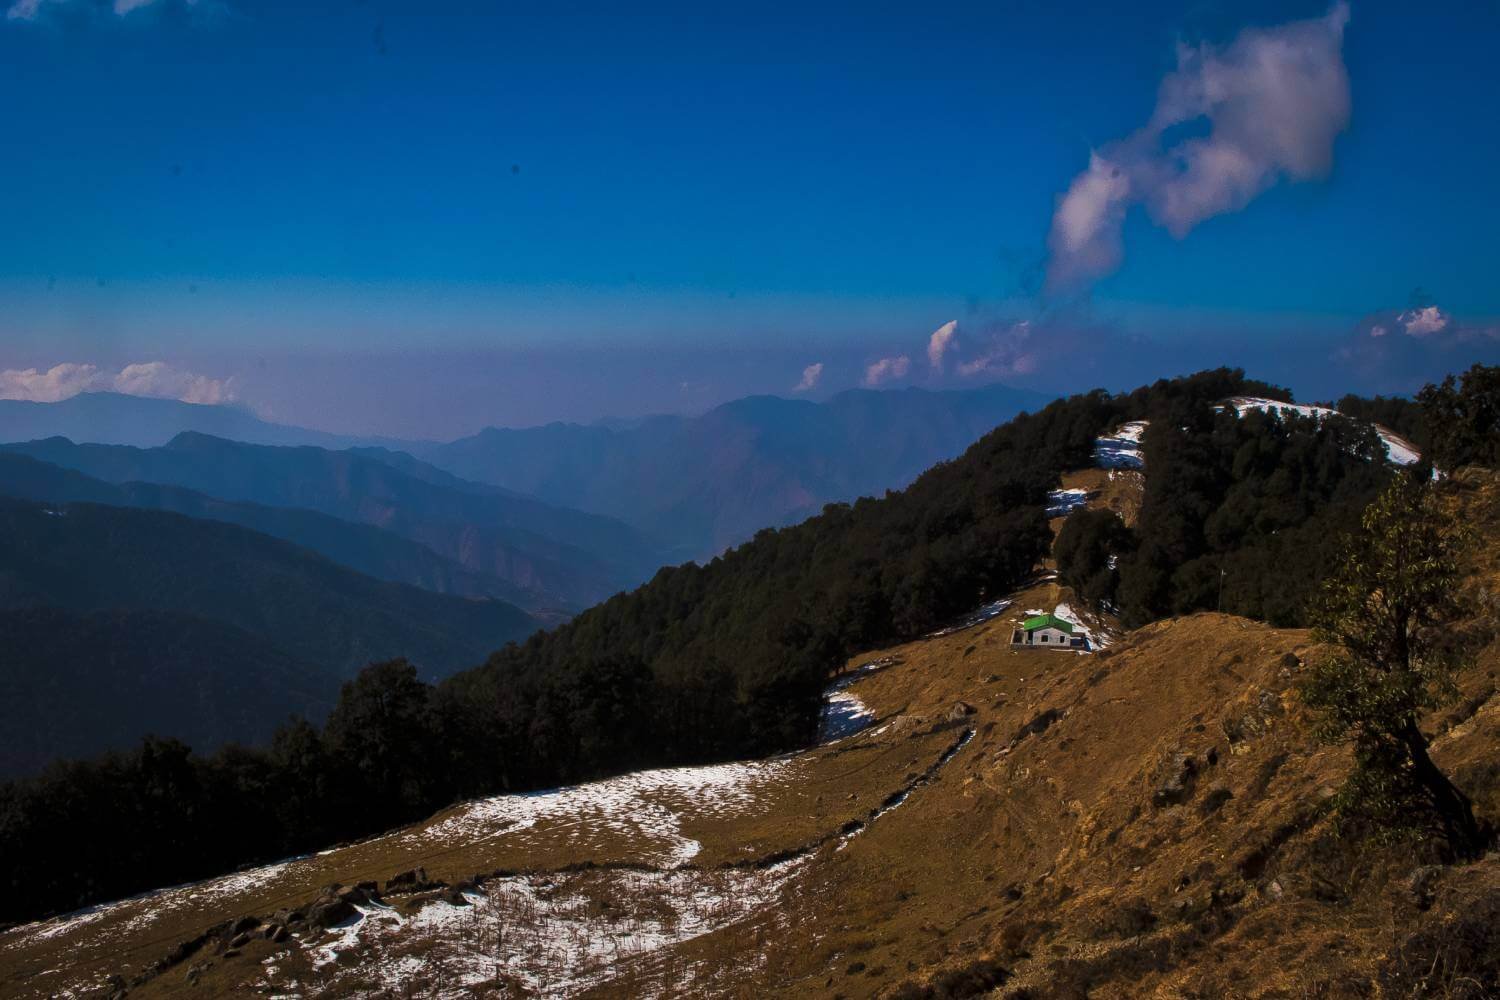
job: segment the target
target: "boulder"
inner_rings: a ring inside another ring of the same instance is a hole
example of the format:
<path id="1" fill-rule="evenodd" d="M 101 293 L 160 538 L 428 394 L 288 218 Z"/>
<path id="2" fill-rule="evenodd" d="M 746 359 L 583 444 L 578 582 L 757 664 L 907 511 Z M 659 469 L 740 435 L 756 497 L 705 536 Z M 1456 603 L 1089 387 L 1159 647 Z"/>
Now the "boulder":
<path id="1" fill-rule="evenodd" d="M 951 708 L 947 714 L 948 721 L 960 721 L 969 716 L 974 714 L 976 710 L 972 705 L 962 701 L 958 701 Z"/>
<path id="2" fill-rule="evenodd" d="M 1158 809 L 1180 804 L 1191 798 L 1198 770 L 1198 766 L 1195 756 L 1179 750 L 1173 753 L 1163 769 L 1162 774 L 1152 795 L 1152 802 Z"/>
<path id="3" fill-rule="evenodd" d="M 385 891 L 389 893 L 394 892 L 412 892 L 429 885 L 428 875 L 423 867 L 404 871 L 391 876 L 386 882 Z"/>
<path id="4" fill-rule="evenodd" d="M 307 923 L 317 930 L 323 930 L 338 924 L 351 917 L 357 912 L 352 904 L 346 899 L 336 897 L 321 899 L 308 909 Z"/>

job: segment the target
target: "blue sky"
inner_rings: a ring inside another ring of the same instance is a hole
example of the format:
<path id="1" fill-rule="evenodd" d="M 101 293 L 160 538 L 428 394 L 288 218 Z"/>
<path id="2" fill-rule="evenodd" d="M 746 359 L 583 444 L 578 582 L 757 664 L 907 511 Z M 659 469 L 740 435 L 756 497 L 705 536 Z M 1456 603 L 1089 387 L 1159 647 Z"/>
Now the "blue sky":
<path id="1" fill-rule="evenodd" d="M 1500 341 L 1500 200 L 1493 191 L 1500 146 L 1500 7 L 1472 3 L 1352 4 L 1331 56 L 1347 71 L 1348 115 L 1328 123 L 1332 162 L 1305 178 L 1279 175 L 1241 206 L 1212 212 L 1174 236 L 1143 195 L 1124 216 L 1119 263 L 1061 289 L 1048 281 L 1059 255 L 1047 242 L 1059 199 L 1100 150 L 1122 162 L 1187 44 L 1226 54 L 1241 34 L 1329 16 L 1327 3 L 794 5 L 735 10 L 546 5 L 546 13 L 499 4 L 124 0 L 0 0 L 13 15 L 0 22 L 0 122 L 9 152 L 0 159 L 0 370 L 45 372 L 63 362 L 110 371 L 148 361 L 234 383 L 229 393 L 273 416 L 350 430 L 443 435 L 483 425 L 697 408 L 752 391 L 790 391 L 807 365 L 823 363 L 814 396 L 863 382 L 880 358 L 909 358 L 902 382 L 949 387 L 989 378 L 1062 390 L 1149 376 L 1191 361 L 1245 363 L 1310 395 L 1352 389 L 1411 390 L 1410 380 L 1493 356 Z M 1367 356 L 1371 331 L 1417 305 L 1436 304 L 1447 324 L 1441 336 L 1407 338 L 1396 355 Z M 955 352 L 940 369 L 927 361 L 928 334 L 957 319 Z M 1151 138 L 1170 144 L 1204 126 L 1192 122 Z"/>

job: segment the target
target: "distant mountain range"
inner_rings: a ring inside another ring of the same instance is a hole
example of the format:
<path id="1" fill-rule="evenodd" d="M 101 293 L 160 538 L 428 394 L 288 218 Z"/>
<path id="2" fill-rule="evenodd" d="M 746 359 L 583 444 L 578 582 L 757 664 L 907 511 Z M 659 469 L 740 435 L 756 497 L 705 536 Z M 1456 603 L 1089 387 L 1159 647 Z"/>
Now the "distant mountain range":
<path id="1" fill-rule="evenodd" d="M 827 505 L 902 487 L 935 462 L 954 458 L 985 433 L 1024 410 L 1036 410 L 1053 397 L 998 385 L 963 391 L 851 390 L 823 402 L 762 396 L 736 400 L 696 417 L 670 416 L 485 431 L 448 443 L 359 439 L 267 423 L 242 410 L 90 392 L 56 404 L 0 402 L 0 441 L 28 443 L 22 452 L 115 483 L 138 481 L 183 486 L 222 500 L 310 508 L 345 520 L 385 527 L 467 568 L 518 588 L 529 607 L 574 611 L 646 578 L 659 565 L 712 556 L 765 528 L 796 523 Z M 352 459 L 327 455 L 348 450 L 440 492 L 487 495 L 498 513 L 473 502 L 438 504 L 446 530 L 432 527 L 426 502 L 403 489 L 400 508 L 382 509 L 382 500 L 360 492 L 380 478 Z M 249 444 L 317 447 L 325 454 L 293 461 L 235 454 L 232 470 L 214 467 L 223 457 L 204 437 Z M 76 443 L 132 445 L 152 453 L 73 451 L 47 439 L 57 436 Z M 493 538 L 496 527 L 523 529 L 567 548 L 561 552 L 512 537 Z M 633 541 L 594 522 L 579 521 L 579 510 L 637 528 Z M 308 465 L 320 463 L 319 487 L 308 488 Z M 600 566 L 576 566 L 578 549 Z M 298 466 L 290 482 L 280 475 L 286 464 Z"/>
<path id="2" fill-rule="evenodd" d="M 413 585 L 432 592 L 477 598 L 493 598 L 525 605 L 533 595 L 528 591 L 491 575 L 470 570 L 416 542 L 377 527 L 352 522 L 309 510 L 221 500 L 183 487 L 137 482 L 113 484 L 21 454 L 0 451 L 0 493 L 16 498 L 54 503 L 85 502 L 171 511 L 196 518 L 233 523 L 307 548 L 351 569 L 382 580 Z"/>
<path id="3" fill-rule="evenodd" d="M 625 425 L 552 424 L 531 429 L 493 429 L 448 444 L 407 444 L 407 453 L 465 479 L 509 488 L 551 503 L 617 517 L 673 545 L 686 556 L 704 558 L 746 540 L 762 528 L 796 523 L 827 505 L 902 487 L 934 463 L 956 457 L 977 439 L 1023 410 L 1037 410 L 1053 397 L 997 385 L 957 392 L 852 390 L 820 403 L 767 396 L 751 397 L 722 405 L 699 417 L 663 416 Z M 399 465 L 406 459 L 387 448 L 363 451 Z"/>
<path id="4" fill-rule="evenodd" d="M 461 481 L 450 474 L 409 459 L 399 466 L 361 452 L 245 444 L 186 431 L 161 447 L 146 449 L 120 445 L 76 444 L 62 437 L 3 446 L 11 454 L 25 455 L 109 483 L 178 486 L 218 500 L 308 510 L 356 524 L 372 526 L 426 548 L 444 559 L 474 573 L 501 581 L 512 589 L 507 595 L 532 610 L 572 613 L 642 581 L 669 559 L 668 553 L 634 529 L 611 518 L 565 510 L 494 487 Z M 304 519 L 276 518 L 263 512 L 253 518 L 242 510 L 219 516 L 311 544 L 331 555 L 335 544 L 356 544 L 331 538 L 330 525 L 308 525 Z M 205 500 L 154 495 L 142 486 L 132 485 L 129 490 L 152 507 L 181 507 L 198 516 L 214 516 Z"/>
<path id="5" fill-rule="evenodd" d="M 164 444 L 182 432 L 191 431 L 251 443 L 274 445 L 311 445 L 334 448 L 394 442 L 373 438 L 356 438 L 265 422 L 241 407 L 229 405 L 206 405 L 104 392 L 87 392 L 52 404 L 0 399 L 0 442 L 19 442 L 59 436 L 82 442 L 153 447 Z"/>
<path id="6" fill-rule="evenodd" d="M 0 772 L 73 750 L 82 738 L 90 750 L 129 744 L 145 732 L 192 738 L 204 749 L 231 739 L 262 740 L 291 713 L 318 713 L 334 702 L 341 684 L 369 662 L 406 656 L 433 679 L 481 662 L 490 651 L 535 632 L 538 622 L 511 604 L 444 595 L 370 578 L 289 543 L 233 525 L 165 512 L 87 503 L 49 504 L 0 498 L 0 680 L 11 713 L 28 706 L 62 705 L 62 717 L 96 733 L 93 737 L 60 730 L 55 741 L 21 724 L 0 741 Z"/>

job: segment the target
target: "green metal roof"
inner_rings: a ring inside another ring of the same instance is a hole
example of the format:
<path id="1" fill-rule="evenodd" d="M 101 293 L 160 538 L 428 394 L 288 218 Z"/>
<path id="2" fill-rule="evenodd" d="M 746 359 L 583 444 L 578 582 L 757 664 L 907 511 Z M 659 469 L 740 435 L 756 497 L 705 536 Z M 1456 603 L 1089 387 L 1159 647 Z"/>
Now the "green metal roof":
<path id="1" fill-rule="evenodd" d="M 1050 627 L 1071 635 L 1075 627 L 1071 623 L 1059 618 L 1050 613 L 1028 618 L 1023 621 L 1022 625 L 1023 631 L 1030 632 Z"/>

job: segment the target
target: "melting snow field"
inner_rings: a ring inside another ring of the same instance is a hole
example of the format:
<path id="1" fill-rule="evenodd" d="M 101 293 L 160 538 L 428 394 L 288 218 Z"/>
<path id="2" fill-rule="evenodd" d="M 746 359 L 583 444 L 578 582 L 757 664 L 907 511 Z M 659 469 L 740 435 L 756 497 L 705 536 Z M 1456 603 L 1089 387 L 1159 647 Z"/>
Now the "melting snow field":
<path id="1" fill-rule="evenodd" d="M 112 923 L 96 932 L 109 940 L 148 929 L 181 908 L 211 901 L 218 897 L 236 894 L 285 877 L 292 868 L 307 858 L 295 858 L 205 881 L 156 890 L 115 902 L 96 906 L 17 929 L 4 943 L 4 949 L 21 947 L 32 941 L 74 933 L 107 917 L 122 913 L 130 914 L 126 919 Z"/>
<path id="2" fill-rule="evenodd" d="M 498 796 L 467 803 L 437 822 L 401 835 L 403 841 L 415 847 L 455 843 L 475 844 L 502 837 L 524 841 L 526 832 L 540 826 L 548 840 L 586 845 L 592 841 L 626 839 L 634 847 L 650 845 L 641 860 L 670 867 L 688 863 L 699 853 L 702 844 L 681 834 L 679 809 L 690 808 L 696 816 L 728 817 L 756 809 L 762 797 L 794 766 L 789 759 L 768 760 L 636 772 L 597 782 L 536 793 Z"/>
<path id="3" fill-rule="evenodd" d="M 1252 410 L 1286 412 L 1323 419 L 1332 415 L 1339 415 L 1339 411 L 1330 408 L 1301 404 L 1295 404 L 1255 397 L 1234 397 L 1227 401 L 1240 415 Z M 1383 427 L 1375 424 L 1375 428 L 1386 448 L 1388 458 L 1393 464 L 1405 466 L 1419 461 L 1420 453 L 1411 443 Z"/>
<path id="4" fill-rule="evenodd" d="M 1046 512 L 1048 519 L 1067 515 L 1074 510 L 1087 504 L 1092 494 L 1087 490 L 1081 488 L 1056 489 L 1048 493 L 1048 506 Z"/>
<path id="5" fill-rule="evenodd" d="M 1145 421 L 1131 421 L 1123 424 L 1113 432 L 1097 439 L 1095 445 L 1095 460 L 1098 467 L 1106 469 L 1143 469 L 1144 463 L 1141 447 L 1141 437 L 1149 423 Z"/>
<path id="6" fill-rule="evenodd" d="M 530 838 L 595 850 L 599 868 L 493 878 L 453 899 L 437 899 L 407 913 L 379 902 L 359 904 L 356 915 L 320 937 L 297 937 L 261 965 L 270 994 L 285 996 L 411 989 L 428 996 L 466 997 L 485 984 L 541 996 L 572 996 L 604 983 L 636 996 L 656 993 L 692 978 L 693 971 L 670 947 L 735 925 L 761 910 L 775 915 L 784 893 L 802 891 L 796 878 L 811 860 L 812 850 L 763 867 L 695 868 L 702 844 L 683 833 L 684 820 L 745 815 L 769 807 L 778 788 L 795 779 L 800 758 L 786 758 L 638 772 L 594 783 L 529 794 L 498 796 L 464 804 L 426 825 L 391 834 L 388 842 L 419 853 L 448 845 L 499 841 L 525 849 Z M 0 948 L 89 928 L 88 933 L 138 936 L 181 907 L 209 903 L 269 884 L 306 889 L 325 876 L 317 857 L 301 857 L 195 884 L 166 889 L 16 930 Z M 827 689 L 820 737 L 825 743 L 842 739 L 869 727 L 875 716 L 849 688 L 858 680 L 897 661 L 886 659 L 866 663 Z M 957 629 L 998 616 L 1011 602 L 998 600 L 978 610 Z M 306 965 L 288 960 L 299 951 L 306 955 L 316 982 L 297 982 Z M 870 822 L 906 801 L 904 791 L 871 817 Z M 609 865 L 622 846 L 629 852 L 629 864 Z M 90 927 L 106 917 L 113 917 L 104 928 Z"/>
<path id="7" fill-rule="evenodd" d="M 464 893 L 462 905 L 438 899 L 407 916 L 385 907 L 360 907 L 359 915 L 335 930 L 332 937 L 307 948 L 315 967 L 335 975 L 333 983 L 319 982 L 319 992 L 338 994 L 341 988 L 340 954 L 351 951 L 357 958 L 348 974 L 363 989 L 402 991 L 416 986 L 423 996 L 466 998 L 478 987 L 519 988 L 529 995 L 566 998 L 607 981 L 619 986 L 634 964 L 672 946 L 728 926 L 779 900 L 789 883 L 810 859 L 801 856 L 761 869 L 653 871 L 601 871 L 554 875 L 520 876 L 488 880 L 480 891 Z M 275 957 L 266 963 L 266 982 L 275 990 L 299 996 L 304 986 L 286 975 Z M 651 969 L 651 979 L 680 980 L 683 969 Z"/>
<path id="8" fill-rule="evenodd" d="M 846 689 L 860 679 L 891 664 L 891 660 L 878 660 L 862 664 L 849 674 L 837 680 L 825 690 L 817 743 L 822 744 L 834 742 L 862 731 L 875 721 L 874 713 L 855 695 Z"/>
<path id="9" fill-rule="evenodd" d="M 304 944 L 316 970 L 335 979 L 317 984 L 320 992 L 338 993 L 346 986 L 372 992 L 418 989 L 425 996 L 462 998 L 485 986 L 549 997 L 568 997 L 603 986 L 620 995 L 644 996 L 687 991 L 696 968 L 667 948 L 727 928 L 759 912 L 784 913 L 787 895 L 803 891 L 797 878 L 813 860 L 811 850 L 764 867 L 659 870 L 605 869 L 496 878 L 462 895 L 462 902 L 434 900 L 408 915 L 383 906 L 360 906 L 358 914 L 323 940 Z M 281 995 L 302 995 L 306 987 L 284 971 L 285 952 L 265 962 L 267 984 Z M 864 822 L 840 836 L 835 850 L 842 850 L 870 825 L 908 801 L 910 787 L 891 797 Z M 975 735 L 971 729 L 938 760 L 934 770 L 949 762 Z M 866 665 L 846 682 L 883 666 L 879 662 Z M 754 949 L 739 949 L 753 959 Z"/>

